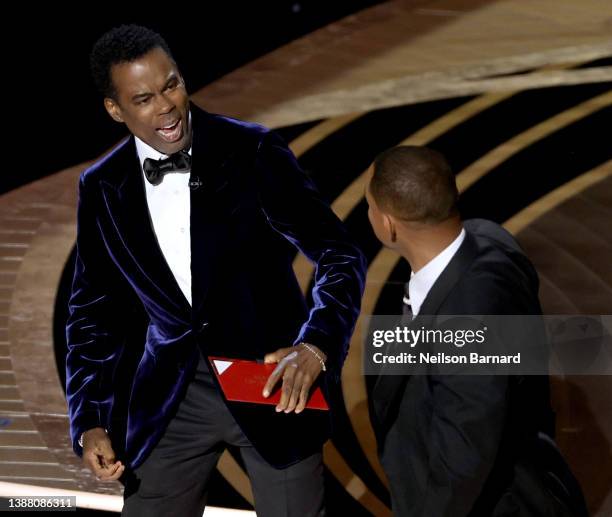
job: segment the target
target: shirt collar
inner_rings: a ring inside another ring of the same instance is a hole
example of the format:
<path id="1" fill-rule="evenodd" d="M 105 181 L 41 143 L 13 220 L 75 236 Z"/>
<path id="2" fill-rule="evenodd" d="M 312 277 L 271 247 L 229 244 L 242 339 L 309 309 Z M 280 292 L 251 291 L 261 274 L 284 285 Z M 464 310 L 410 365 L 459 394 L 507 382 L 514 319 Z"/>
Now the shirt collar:
<path id="1" fill-rule="evenodd" d="M 422 304 L 433 285 L 449 263 L 461 245 L 465 237 L 465 229 L 462 230 L 452 243 L 451 243 L 441 252 L 416 273 L 411 273 L 411 277 L 408 285 L 411 309 L 414 315 L 418 314 Z"/>

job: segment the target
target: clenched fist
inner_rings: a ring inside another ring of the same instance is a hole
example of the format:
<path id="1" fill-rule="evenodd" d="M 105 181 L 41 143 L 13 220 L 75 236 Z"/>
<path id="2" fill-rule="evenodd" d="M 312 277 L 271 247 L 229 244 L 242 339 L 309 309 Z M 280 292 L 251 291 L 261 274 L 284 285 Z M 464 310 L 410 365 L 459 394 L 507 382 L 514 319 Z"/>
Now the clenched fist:
<path id="1" fill-rule="evenodd" d="M 98 480 L 105 481 L 113 481 L 119 479 L 126 467 L 119 461 L 115 461 L 115 454 L 112 447 L 110 438 L 102 427 L 95 427 L 83 433 L 83 462 L 94 474 Z"/>

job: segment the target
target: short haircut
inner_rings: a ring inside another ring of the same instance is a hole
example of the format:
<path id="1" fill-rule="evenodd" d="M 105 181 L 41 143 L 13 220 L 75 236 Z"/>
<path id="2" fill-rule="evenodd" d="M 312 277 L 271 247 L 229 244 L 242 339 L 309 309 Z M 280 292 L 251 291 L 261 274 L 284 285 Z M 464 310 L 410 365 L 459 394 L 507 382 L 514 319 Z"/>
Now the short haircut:
<path id="1" fill-rule="evenodd" d="M 132 24 L 119 26 L 110 30 L 101 36 L 94 45 L 90 54 L 90 69 L 95 84 L 100 93 L 105 97 L 116 99 L 117 93 L 111 78 L 111 67 L 116 64 L 133 62 L 155 48 L 161 48 L 173 59 L 170 49 L 162 36 L 152 30 L 142 26 Z"/>
<path id="2" fill-rule="evenodd" d="M 454 175 L 447 161 L 441 153 L 425 147 L 411 146 L 398 146 L 382 152 L 374 161 L 372 178 L 369 186 L 371 195 L 381 209 L 402 220 L 434 224 L 444 221 L 458 214 L 458 192 Z"/>

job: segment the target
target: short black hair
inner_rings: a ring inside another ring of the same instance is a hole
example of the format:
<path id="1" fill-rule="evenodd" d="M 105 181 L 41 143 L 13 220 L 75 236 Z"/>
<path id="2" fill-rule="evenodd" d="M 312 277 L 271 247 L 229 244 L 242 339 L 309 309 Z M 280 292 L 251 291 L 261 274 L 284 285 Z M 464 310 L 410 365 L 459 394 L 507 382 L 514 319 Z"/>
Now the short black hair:
<path id="1" fill-rule="evenodd" d="M 417 146 L 399 146 L 384 151 L 375 158 L 373 166 L 373 175 L 369 186 L 371 194 L 379 207 L 402 220 L 429 223 L 438 223 L 458 215 L 458 193 L 455 177 L 448 162 L 442 154 L 429 148 Z"/>
<path id="2" fill-rule="evenodd" d="M 161 35 L 150 29 L 139 25 L 130 24 L 116 27 L 103 34 L 95 43 L 90 54 L 90 69 L 95 84 L 100 93 L 105 97 L 116 99 L 116 91 L 111 79 L 111 67 L 116 64 L 134 61 L 154 49 L 159 47 L 165 51 L 170 58 L 174 60 L 167 44 Z"/>

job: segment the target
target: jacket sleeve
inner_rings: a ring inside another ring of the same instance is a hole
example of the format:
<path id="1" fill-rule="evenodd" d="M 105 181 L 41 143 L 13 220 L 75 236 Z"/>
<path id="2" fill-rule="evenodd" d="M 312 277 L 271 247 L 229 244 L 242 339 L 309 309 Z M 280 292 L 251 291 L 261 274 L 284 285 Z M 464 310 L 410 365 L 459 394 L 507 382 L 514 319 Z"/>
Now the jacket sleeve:
<path id="1" fill-rule="evenodd" d="M 104 245 L 95 212 L 95 200 L 85 183 L 85 175 L 82 175 L 79 184 L 79 194 L 77 214 L 77 234 L 75 267 L 68 309 L 69 314 L 66 327 L 67 348 L 66 365 L 66 394 L 69 412 L 71 437 L 75 453 L 82 457 L 82 449 L 77 441 L 83 432 L 94 427 L 107 427 L 113 402 L 113 379 L 116 366 L 120 358 L 124 340 L 122 326 L 129 286 L 111 259 Z"/>
<path id="2" fill-rule="evenodd" d="M 307 342 L 319 347 L 327 356 L 328 373 L 335 379 L 339 378 L 342 365 L 347 354 L 349 341 L 359 313 L 367 268 L 365 256 L 351 238 L 341 222 L 322 198 L 312 182 L 300 167 L 295 156 L 279 136 L 271 131 L 265 134 L 259 144 L 256 161 L 258 189 L 261 205 L 270 225 L 300 250 L 316 267 L 312 294 L 313 306 L 294 343 Z"/>

